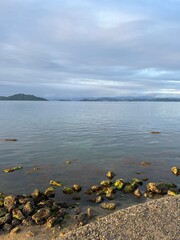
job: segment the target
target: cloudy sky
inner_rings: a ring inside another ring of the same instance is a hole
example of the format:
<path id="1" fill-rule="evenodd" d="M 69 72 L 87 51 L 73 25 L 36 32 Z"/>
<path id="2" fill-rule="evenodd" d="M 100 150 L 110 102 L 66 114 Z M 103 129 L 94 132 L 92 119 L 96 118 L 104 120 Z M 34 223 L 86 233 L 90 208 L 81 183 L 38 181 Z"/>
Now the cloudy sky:
<path id="1" fill-rule="evenodd" d="M 66 98 L 92 96 L 128 96 L 137 95 L 174 96 L 180 96 L 180 0 L 0 0 L 0 95 L 9 95 L 22 92 L 51 98 L 56 97 Z"/>

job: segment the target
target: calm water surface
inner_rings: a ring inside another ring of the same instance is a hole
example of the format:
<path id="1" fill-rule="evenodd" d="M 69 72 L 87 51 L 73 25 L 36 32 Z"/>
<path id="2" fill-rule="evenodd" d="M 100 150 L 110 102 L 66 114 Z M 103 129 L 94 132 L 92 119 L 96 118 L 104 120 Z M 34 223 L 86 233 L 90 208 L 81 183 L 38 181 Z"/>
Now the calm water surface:
<path id="1" fill-rule="evenodd" d="M 0 190 L 8 194 L 12 193 L 16 194 L 25 193 L 29 193 L 36 188 L 44 189 L 48 186 L 49 180 L 53 179 L 61 181 L 65 185 L 71 185 L 75 183 L 81 184 L 84 189 L 93 184 L 97 184 L 101 180 L 105 179 L 105 174 L 107 170 L 112 170 L 117 174 L 116 178 L 123 178 L 128 181 L 133 177 L 141 178 L 146 177 L 153 181 L 170 181 L 180 185 L 178 178 L 170 173 L 170 168 L 175 165 L 179 165 L 180 159 L 180 103 L 174 102 L 170 103 L 166 102 L 13 102 L 0 101 L 0 138 L 17 138 L 18 142 L 0 142 L 0 170 L 18 165 L 23 165 L 23 170 L 10 173 L 0 173 Z M 127 206 L 145 200 L 143 199 L 136 199 L 130 195 L 123 198 L 119 196 L 119 207 Z M 63 195 L 60 189 L 57 189 L 57 199 L 67 200 L 67 196 Z M 151 163 L 151 167 L 142 167 L 140 161 L 147 161 Z M 39 166 L 41 170 L 34 172 L 28 173 L 35 166 Z M 149 134 L 150 131 L 160 131 L 162 134 L 155 135 Z M 82 194 L 82 205 L 86 203 L 87 197 Z M 73 164 L 67 165 L 65 160 L 71 160 Z M 68 201 L 72 198 L 68 195 Z M 139 171 L 140 175 L 135 174 Z"/>

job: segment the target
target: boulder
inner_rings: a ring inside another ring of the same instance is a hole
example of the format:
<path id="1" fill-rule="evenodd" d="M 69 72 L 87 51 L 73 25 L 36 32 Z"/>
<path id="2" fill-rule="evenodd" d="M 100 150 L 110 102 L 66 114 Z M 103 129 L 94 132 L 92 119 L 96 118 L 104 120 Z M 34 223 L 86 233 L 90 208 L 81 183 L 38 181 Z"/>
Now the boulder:
<path id="1" fill-rule="evenodd" d="M 16 208 L 17 209 L 12 210 L 12 216 L 13 218 L 18 220 L 21 221 L 25 218 L 22 212 L 20 211 L 22 210 L 20 210 Z"/>
<path id="2" fill-rule="evenodd" d="M 2 217 L 6 215 L 7 214 L 7 210 L 4 208 L 0 208 L 0 217 Z"/>
<path id="3" fill-rule="evenodd" d="M 11 213 L 7 213 L 6 215 L 0 218 L 0 225 L 2 225 L 6 223 L 11 223 L 12 219 L 12 217 Z"/>
<path id="4" fill-rule="evenodd" d="M 16 198 L 14 196 L 10 195 L 8 197 L 7 195 L 4 199 L 4 205 L 5 207 L 8 211 L 9 212 L 15 208 L 17 203 L 16 200 Z"/>
<path id="5" fill-rule="evenodd" d="M 23 211 L 22 209 L 24 215 L 25 214 L 27 216 L 31 214 L 31 212 L 32 214 L 35 208 L 34 205 L 32 202 L 28 201 L 23 207 Z"/>
<path id="6" fill-rule="evenodd" d="M 42 208 L 38 210 L 32 217 L 32 218 L 35 222 L 35 223 L 39 225 L 40 224 L 46 223 L 44 222 L 47 220 L 51 213 L 50 214 L 50 209 L 48 208 Z"/>

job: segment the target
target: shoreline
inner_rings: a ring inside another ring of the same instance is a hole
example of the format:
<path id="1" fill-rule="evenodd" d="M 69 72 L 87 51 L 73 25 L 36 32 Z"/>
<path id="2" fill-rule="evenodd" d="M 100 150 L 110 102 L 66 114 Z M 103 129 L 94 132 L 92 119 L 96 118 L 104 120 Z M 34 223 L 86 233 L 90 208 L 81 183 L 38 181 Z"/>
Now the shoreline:
<path id="1" fill-rule="evenodd" d="M 91 222 L 81 227 L 78 227 L 71 230 L 66 229 L 66 234 L 64 228 L 61 229 L 57 228 L 46 229 L 43 225 L 37 226 L 26 227 L 22 227 L 20 232 L 17 234 L 6 234 L 0 235 L 0 240 L 26 240 L 30 239 L 35 240 L 97 240 L 101 239 L 106 240 L 113 239 L 118 240 L 127 240 L 125 239 L 137 240 L 141 239 L 148 240 L 157 240 L 161 239 L 166 240 L 177 240 L 179 236 L 180 232 L 180 228 L 178 226 L 178 217 L 180 214 L 180 195 L 172 197 L 169 196 L 158 199 L 153 199 L 149 201 L 144 203 L 138 204 L 116 211 L 98 219 Z"/>
<path id="2" fill-rule="evenodd" d="M 92 240 L 101 239 L 106 240 L 111 239 L 124 240 L 128 239 L 135 240 L 142 239 L 146 240 L 150 239 L 157 240 L 161 239 L 168 240 L 177 240 L 180 234 L 180 229 L 178 226 L 178 216 L 180 216 L 180 196 L 176 196 L 172 197 L 167 197 L 132 206 L 122 210 L 117 211 L 91 223 L 79 228 L 75 231 L 72 231 L 64 235 L 64 237 L 58 239 L 69 240 Z"/>

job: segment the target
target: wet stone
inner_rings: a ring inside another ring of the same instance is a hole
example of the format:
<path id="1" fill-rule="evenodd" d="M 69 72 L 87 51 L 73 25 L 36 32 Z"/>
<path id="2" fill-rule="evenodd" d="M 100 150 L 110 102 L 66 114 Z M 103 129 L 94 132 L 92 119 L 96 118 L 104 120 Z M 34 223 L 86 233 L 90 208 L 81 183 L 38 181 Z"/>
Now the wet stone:
<path id="1" fill-rule="evenodd" d="M 97 196 L 99 197 L 96 197 L 95 201 L 96 203 L 100 203 L 104 201 L 102 200 L 104 200 L 102 196 Z"/>
<path id="2" fill-rule="evenodd" d="M 136 189 L 133 193 L 136 197 L 140 198 L 142 195 L 141 191 L 138 189 Z"/>
<path id="3" fill-rule="evenodd" d="M 108 192 L 106 194 L 106 198 L 110 200 L 114 200 L 116 198 L 115 194 Z"/>
<path id="4" fill-rule="evenodd" d="M 180 168 L 174 167 L 173 168 L 172 166 L 171 171 L 174 175 L 179 176 L 180 174 Z"/>
<path id="5" fill-rule="evenodd" d="M 11 224 L 14 228 L 15 227 L 21 224 L 21 221 L 16 219 L 13 219 Z"/>
<path id="6" fill-rule="evenodd" d="M 75 192 L 79 192 L 83 189 L 82 188 L 80 185 L 76 184 L 75 183 L 72 187 L 72 188 Z"/>

